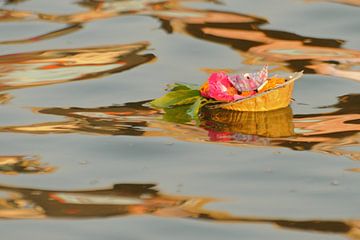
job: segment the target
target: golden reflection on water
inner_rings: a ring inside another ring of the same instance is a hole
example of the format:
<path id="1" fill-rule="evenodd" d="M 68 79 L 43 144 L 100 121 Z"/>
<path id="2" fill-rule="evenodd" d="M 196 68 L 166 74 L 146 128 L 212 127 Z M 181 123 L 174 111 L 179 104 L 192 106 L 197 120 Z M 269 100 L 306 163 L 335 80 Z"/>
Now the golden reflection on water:
<path id="1" fill-rule="evenodd" d="M 171 0 L 164 1 L 154 0 L 132 1 L 84 1 L 78 1 L 79 6 L 86 8 L 87 10 L 66 15 L 61 15 L 4 9 L 0 11 L 2 21 L 24 21 L 31 19 L 69 24 L 69 27 L 51 32 L 43 35 L 21 40 L 6 41 L 2 44 L 31 42 L 55 37 L 65 34 L 69 34 L 80 29 L 82 24 L 92 21 L 126 15 L 143 15 L 157 18 L 161 23 L 161 28 L 170 33 L 178 33 L 208 41 L 231 46 L 243 57 L 244 63 L 261 65 L 265 63 L 276 66 L 279 70 L 296 71 L 305 70 L 305 73 L 315 73 L 341 77 L 360 81 L 360 73 L 358 69 L 360 65 L 360 51 L 356 50 L 343 48 L 344 40 L 318 38 L 303 36 L 294 33 L 283 31 L 262 29 L 261 25 L 268 23 L 266 18 L 230 12 L 211 10 L 201 10 L 183 6 L 183 2 L 214 2 L 207 0 L 195 0 L 191 1 Z"/>
<path id="2" fill-rule="evenodd" d="M 294 135 L 294 125 L 292 121 L 292 111 L 290 107 L 287 108 L 265 112 L 240 112 L 220 109 L 206 110 L 203 113 L 203 120 L 202 126 L 207 129 L 209 129 L 209 136 L 212 141 L 223 141 L 232 140 L 231 136 L 235 133 L 238 133 L 248 135 L 257 135 L 263 137 L 275 138 L 286 137 L 290 137 Z"/>
<path id="3" fill-rule="evenodd" d="M 209 210 L 205 208 L 207 204 L 220 201 L 217 199 L 206 197 L 173 195 L 165 194 L 159 191 L 154 184 L 115 184 L 112 188 L 104 189 L 71 191 L 49 190 L 33 188 L 25 188 L 0 185 L 0 218 L 6 219 L 51 218 L 71 218 L 75 219 L 94 218 L 114 217 L 134 215 L 149 215 L 162 217 L 183 218 L 226 223 L 235 223 L 270 224 L 288 230 L 307 231 L 323 233 L 333 233 L 346 235 L 350 239 L 360 239 L 359 220 L 302 220 L 276 219 L 256 217 L 240 216 L 236 216 L 226 212 L 214 210 Z"/>
<path id="4" fill-rule="evenodd" d="M 0 90 L 5 90 L 22 88 L 27 87 L 40 86 L 75 81 L 92 79 L 124 71 L 148 62 L 155 58 L 154 54 L 140 54 L 141 51 L 147 48 L 148 42 L 141 42 L 124 45 L 111 45 L 87 48 L 49 50 L 5 55 L 0 55 Z"/>
<path id="5" fill-rule="evenodd" d="M 185 34 L 196 38 L 221 44 L 229 45 L 234 49 L 239 52 L 246 64 L 256 64 L 261 65 L 265 64 L 276 65 L 278 69 L 290 71 L 298 71 L 305 70 L 305 73 L 315 73 L 341 77 L 350 79 L 360 81 L 360 72 L 355 68 L 360 66 L 360 51 L 356 50 L 341 48 L 344 41 L 337 39 L 324 39 L 298 35 L 290 32 L 262 29 L 261 26 L 269 21 L 264 18 L 230 12 L 224 12 L 205 10 L 196 10 L 182 7 L 178 4 L 164 4 L 162 5 L 166 6 L 167 12 L 152 12 L 163 22 L 162 27 L 168 32 L 176 32 Z M 193 13 L 197 16 L 186 17 L 186 15 L 181 15 L 180 12 Z M 179 15 L 166 13 L 171 13 L 179 11 Z"/>
<path id="6" fill-rule="evenodd" d="M 23 174 L 37 174 L 52 173 L 56 168 L 52 166 L 50 166 L 46 164 L 41 163 L 40 158 L 39 156 L 13 155 L 15 156 L 0 156 L 0 174 L 14 175 Z"/>
<path id="7" fill-rule="evenodd" d="M 286 147 L 295 150 L 306 150 L 315 151 L 348 157 L 354 160 L 360 160 L 360 155 L 359 151 L 346 150 L 345 147 L 358 147 L 360 143 L 359 127 L 360 115 L 359 108 L 360 94 L 353 94 L 340 97 L 338 103 L 331 107 L 339 109 L 333 112 L 314 114 L 293 115 L 290 107 L 270 112 L 244 112 L 212 110 L 207 110 L 202 113 L 199 126 L 189 120 L 185 109 L 177 109 L 164 113 L 158 110 L 147 107 L 143 102 L 125 104 L 124 106 L 114 106 L 94 108 L 47 108 L 33 109 L 38 113 L 64 116 L 67 120 L 56 122 L 48 122 L 36 124 L 15 126 L 5 126 L 0 128 L 1 132 L 40 134 L 54 134 L 77 133 L 101 135 L 120 135 L 154 137 L 171 137 L 183 141 L 210 143 L 215 142 L 226 144 L 242 146 L 261 146 Z"/>
<path id="8" fill-rule="evenodd" d="M 25 39 L 14 40 L 4 41 L 0 41 L 0 45 L 11 44 L 21 44 L 32 43 L 40 41 L 54 38 L 69 34 L 77 31 L 83 28 L 82 27 L 80 24 L 75 24 L 73 25 L 67 26 L 64 28 L 59 29 L 45 34 L 43 34 Z M 3 14 L 5 13 L 3 12 L 2 12 Z M 1 10 L 0 12 L 1 14 Z"/>
<path id="9" fill-rule="evenodd" d="M 10 94 L 4 93 L 2 94 L 0 94 L 0 104 L 6 104 L 13 98 Z"/>
<path id="10" fill-rule="evenodd" d="M 353 6 L 355 6 L 359 7 L 360 5 L 360 1 L 358 0 L 304 0 L 307 2 L 330 2 L 342 4 Z"/>

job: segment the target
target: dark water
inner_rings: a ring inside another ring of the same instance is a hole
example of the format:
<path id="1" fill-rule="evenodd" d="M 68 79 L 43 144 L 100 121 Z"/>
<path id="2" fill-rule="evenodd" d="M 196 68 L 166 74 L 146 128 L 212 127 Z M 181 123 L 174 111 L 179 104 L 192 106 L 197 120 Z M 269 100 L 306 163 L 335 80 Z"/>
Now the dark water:
<path id="1" fill-rule="evenodd" d="M 360 195 L 358 183 L 360 179 L 360 124 L 360 2 L 356 0 L 312 1 L 168 0 L 50 1 L 0 1 L 0 197 L 1 239 L 317 239 L 360 239 Z M 164 112 L 148 107 L 147 101 L 163 94 L 165 85 L 176 82 L 200 84 L 206 80 L 210 72 L 224 70 L 229 72 L 258 70 L 265 63 L 269 64 L 272 74 L 304 70 L 305 75 L 296 85 L 292 107 L 264 113 L 246 113 L 227 111 L 204 111 L 199 123 L 192 122 L 180 111 Z"/>

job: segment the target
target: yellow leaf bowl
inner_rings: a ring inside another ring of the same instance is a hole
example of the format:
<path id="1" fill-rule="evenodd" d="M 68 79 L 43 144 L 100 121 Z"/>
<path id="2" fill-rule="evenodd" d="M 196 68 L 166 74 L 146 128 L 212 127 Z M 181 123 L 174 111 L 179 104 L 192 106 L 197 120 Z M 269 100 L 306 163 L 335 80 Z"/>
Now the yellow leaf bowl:
<path id="1" fill-rule="evenodd" d="M 226 103 L 222 103 L 210 106 L 208 107 L 213 109 L 220 108 L 228 110 L 250 112 L 258 112 L 269 111 L 284 108 L 290 105 L 293 90 L 295 81 L 300 78 L 304 74 L 301 72 L 296 72 L 286 77 L 286 82 L 266 91 L 234 102 Z"/>

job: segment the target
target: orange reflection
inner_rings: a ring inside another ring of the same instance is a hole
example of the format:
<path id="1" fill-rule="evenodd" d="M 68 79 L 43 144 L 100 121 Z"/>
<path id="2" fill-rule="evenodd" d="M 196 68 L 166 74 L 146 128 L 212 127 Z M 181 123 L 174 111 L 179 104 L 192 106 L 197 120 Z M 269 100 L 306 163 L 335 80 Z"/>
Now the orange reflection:
<path id="1" fill-rule="evenodd" d="M 350 94 L 338 98 L 338 103 L 330 107 L 339 109 L 337 111 L 319 114 L 295 115 L 294 118 L 294 124 L 300 133 L 294 139 L 289 139 L 287 143 L 280 143 L 280 145 L 294 148 L 295 149 L 308 149 L 310 148 L 318 151 L 331 153 L 331 154 L 347 156 L 355 160 L 360 160 L 360 152 L 358 151 L 346 150 L 347 147 L 358 147 L 360 143 L 360 128 L 359 124 L 360 118 L 360 111 L 359 107 L 360 101 L 360 94 Z"/>
<path id="2" fill-rule="evenodd" d="M 9 94 L 5 93 L 1 94 L 0 95 L 0 104 L 7 104 L 12 98 L 13 97 Z"/>
<path id="3" fill-rule="evenodd" d="M 44 40 L 50 39 L 58 37 L 72 33 L 82 29 L 82 26 L 78 24 L 74 24 L 74 25 L 67 26 L 64 28 L 63 28 L 47 33 L 32 37 L 29 38 L 16 40 L 0 41 L 0 44 L 4 45 L 7 44 L 22 44 L 31 43 Z"/>
<path id="4" fill-rule="evenodd" d="M 360 1 L 358 0 L 304 0 L 307 2 L 330 2 L 342 4 L 353 6 L 359 7 L 360 5 Z"/>
<path id="5" fill-rule="evenodd" d="M 122 106 L 114 106 L 95 108 L 55 108 L 33 109 L 39 113 L 64 116 L 67 120 L 56 122 L 48 122 L 30 125 L 1 127 L 0 131 L 5 132 L 39 134 L 47 134 L 82 133 L 100 135 L 120 135 L 154 137 L 171 137 L 182 141 L 201 142 L 205 143 L 218 142 L 225 144 L 244 146 L 256 146 L 285 147 L 296 150 L 308 150 L 345 156 L 355 160 L 360 160 L 360 152 L 346 148 L 352 147 L 357 148 L 360 143 L 359 127 L 360 113 L 358 108 L 360 94 L 341 96 L 338 104 L 329 107 L 339 109 L 333 112 L 318 114 L 292 115 L 291 107 L 269 112 L 242 112 L 219 110 L 205 110 L 201 114 L 199 127 L 186 114 L 187 108 L 179 107 L 162 112 L 148 107 L 142 102 L 126 104 Z"/>
<path id="6" fill-rule="evenodd" d="M 0 10 L 0 22 L 4 22 L 17 21 L 30 19 L 34 14 L 30 12 L 13 10 L 1 9 Z"/>
<path id="7" fill-rule="evenodd" d="M 141 51 L 147 48 L 148 42 L 140 42 L 126 45 L 111 45 L 96 47 L 86 48 L 51 50 L 5 55 L 0 56 L 0 89 L 3 90 L 45 85 L 97 78 L 121 72 L 151 61 L 155 56 L 151 54 L 140 54 Z"/>
<path id="8" fill-rule="evenodd" d="M 22 43 L 51 38 L 78 30 L 82 24 L 92 21 L 126 15 L 143 15 L 158 18 L 161 23 L 161 27 L 168 33 L 178 33 L 204 40 L 230 46 L 241 54 L 245 64 L 256 64 L 261 65 L 265 63 L 273 65 L 282 70 L 295 71 L 305 70 L 305 73 L 317 73 L 351 79 L 360 81 L 360 73 L 358 69 L 360 65 L 360 51 L 356 50 L 343 48 L 342 45 L 345 41 L 337 39 L 316 38 L 283 31 L 262 29 L 262 25 L 269 22 L 264 18 L 237 13 L 212 10 L 202 10 L 182 6 L 186 2 L 215 2 L 208 0 L 153 0 L 131 1 L 98 1 L 84 0 L 77 3 L 81 6 L 88 9 L 87 11 L 63 15 L 30 12 L 4 9 L 0 12 L 2 21 L 26 20 L 28 18 L 67 24 L 71 27 L 27 39 L 8 41 L 2 43 Z M 351 1 L 337 1 L 353 4 Z"/>
<path id="9" fill-rule="evenodd" d="M 40 158 L 37 156 L 27 156 L 19 155 L 17 156 L 0 156 L 0 173 L 3 174 L 13 175 L 22 174 L 39 174 L 50 173 L 54 171 L 56 167 L 49 166 L 40 162 Z"/>
<path id="10" fill-rule="evenodd" d="M 205 206 L 218 200 L 208 197 L 201 197 L 185 196 L 164 194 L 157 190 L 155 184 L 116 184 L 111 188 L 105 189 L 73 191 L 51 190 L 38 189 L 15 187 L 0 185 L 0 192 L 5 193 L 4 197 L 0 198 L 0 218 L 11 219 L 42 218 L 74 218 L 78 219 L 91 218 L 98 218 L 133 215 L 150 215 L 163 217 L 184 218 L 207 221 L 227 223 L 238 223 L 269 224 L 289 230 L 324 233 L 341 234 L 348 236 L 351 239 L 359 239 L 359 221 L 355 220 L 296 220 L 235 216 L 226 212 L 214 210 L 207 210 Z"/>
<path id="11" fill-rule="evenodd" d="M 208 10 L 197 10 L 183 7 L 178 3 L 181 1 L 169 1 L 157 4 L 157 12 L 153 11 L 151 14 L 159 18 L 162 22 L 162 27 L 169 33 L 176 32 L 181 33 L 204 40 L 218 43 L 228 45 L 239 52 L 244 59 L 244 63 L 249 64 L 257 64 L 262 65 L 266 63 L 274 65 L 283 70 L 294 71 L 298 71 L 305 70 L 305 73 L 316 73 L 347 78 L 360 81 L 360 73 L 356 68 L 360 66 L 360 50 L 345 49 L 340 46 L 345 42 L 337 39 L 325 39 L 302 36 L 293 33 L 282 31 L 261 29 L 261 25 L 268 22 L 266 19 L 237 13 Z M 163 11 L 158 10 L 160 7 Z"/>

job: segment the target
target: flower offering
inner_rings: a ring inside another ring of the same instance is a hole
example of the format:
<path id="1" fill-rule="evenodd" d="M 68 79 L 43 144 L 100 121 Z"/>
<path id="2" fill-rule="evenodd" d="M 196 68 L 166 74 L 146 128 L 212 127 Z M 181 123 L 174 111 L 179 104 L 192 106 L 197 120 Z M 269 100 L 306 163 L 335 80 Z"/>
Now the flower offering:
<path id="1" fill-rule="evenodd" d="M 302 72 L 293 73 L 285 77 L 271 76 L 269 77 L 267 64 L 259 72 L 251 73 L 242 73 L 230 75 L 224 72 L 220 72 L 212 73 L 204 84 L 200 88 L 196 86 L 184 84 L 174 84 L 169 87 L 169 92 L 163 96 L 154 100 L 150 103 L 153 107 L 166 109 L 181 106 L 188 105 L 188 113 L 191 117 L 196 118 L 201 108 L 205 106 L 209 108 L 219 108 L 238 111 L 268 111 L 287 107 L 290 104 L 295 80 L 299 79 L 302 75 Z"/>

